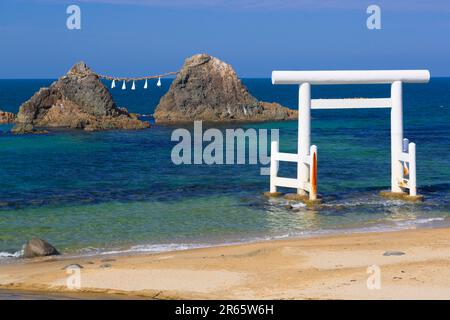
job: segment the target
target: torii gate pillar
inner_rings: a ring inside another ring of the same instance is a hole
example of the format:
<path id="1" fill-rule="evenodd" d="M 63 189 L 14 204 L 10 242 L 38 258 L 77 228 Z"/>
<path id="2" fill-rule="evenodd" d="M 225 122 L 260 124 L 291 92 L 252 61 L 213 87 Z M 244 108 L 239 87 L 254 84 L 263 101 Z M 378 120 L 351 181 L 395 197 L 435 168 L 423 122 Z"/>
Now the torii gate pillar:
<path id="1" fill-rule="evenodd" d="M 403 192 L 399 184 L 403 175 L 403 164 L 399 161 L 401 153 L 403 149 L 403 109 L 402 86 L 402 81 L 396 81 L 391 84 L 391 191 L 396 193 Z"/>
<path id="2" fill-rule="evenodd" d="M 308 194 L 305 186 L 308 182 L 310 173 L 309 165 L 303 161 L 301 161 L 301 157 L 310 154 L 311 134 L 311 85 L 308 83 L 304 83 L 299 86 L 299 106 L 298 129 L 298 153 L 299 159 L 297 163 L 297 176 L 300 186 L 297 190 L 297 194 L 304 196 Z"/>

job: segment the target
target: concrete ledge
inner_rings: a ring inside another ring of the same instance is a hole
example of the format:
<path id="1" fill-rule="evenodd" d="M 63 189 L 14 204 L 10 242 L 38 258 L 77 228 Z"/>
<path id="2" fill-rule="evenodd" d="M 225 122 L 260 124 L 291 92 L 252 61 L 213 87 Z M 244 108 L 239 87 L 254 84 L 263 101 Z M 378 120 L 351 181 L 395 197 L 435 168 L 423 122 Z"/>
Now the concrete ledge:
<path id="1" fill-rule="evenodd" d="M 422 195 L 410 196 L 408 193 L 402 192 L 380 191 L 379 195 L 387 199 L 396 200 L 401 200 L 411 202 L 421 202 L 425 199 Z"/>
<path id="2" fill-rule="evenodd" d="M 279 197 L 283 194 L 280 192 L 264 192 L 264 196 L 269 197 Z"/>
<path id="3" fill-rule="evenodd" d="M 301 195 L 292 193 L 288 193 L 283 197 L 287 200 L 299 201 L 304 203 L 309 207 L 313 207 L 321 204 L 322 202 L 322 200 L 320 199 L 312 200 L 311 201 L 307 195 Z"/>

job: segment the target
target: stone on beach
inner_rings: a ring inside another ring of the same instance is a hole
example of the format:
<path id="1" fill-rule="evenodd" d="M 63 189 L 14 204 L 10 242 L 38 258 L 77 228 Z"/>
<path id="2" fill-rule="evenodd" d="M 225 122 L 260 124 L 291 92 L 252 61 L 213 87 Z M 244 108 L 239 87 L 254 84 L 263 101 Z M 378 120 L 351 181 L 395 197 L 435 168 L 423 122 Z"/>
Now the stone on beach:
<path id="1" fill-rule="evenodd" d="M 27 101 L 21 105 L 13 132 L 17 134 L 36 132 L 38 128 L 61 128 L 82 129 L 89 131 L 116 129 L 141 129 L 149 127 L 149 123 L 140 120 L 125 109 L 117 107 L 111 95 L 98 76 L 83 62 L 79 62 L 71 68 L 69 72 L 46 88 L 42 88 Z"/>
<path id="2" fill-rule="evenodd" d="M 30 240 L 24 245 L 23 254 L 23 258 L 30 258 L 46 256 L 58 255 L 60 254 L 57 249 L 50 244 L 46 241 L 38 238 L 34 238 Z"/>
<path id="3" fill-rule="evenodd" d="M 161 99 L 154 113 L 156 123 L 168 123 L 187 122 L 198 120 L 215 122 L 240 121 L 259 121 L 296 119 L 298 112 L 275 103 L 261 102 L 251 95 L 239 79 L 232 67 L 219 59 L 205 54 L 199 54 L 186 59 L 182 68 L 173 82 L 168 92 Z"/>
<path id="4" fill-rule="evenodd" d="M 404 252 L 398 251 L 387 251 L 382 254 L 385 256 L 400 256 L 405 254 Z"/>

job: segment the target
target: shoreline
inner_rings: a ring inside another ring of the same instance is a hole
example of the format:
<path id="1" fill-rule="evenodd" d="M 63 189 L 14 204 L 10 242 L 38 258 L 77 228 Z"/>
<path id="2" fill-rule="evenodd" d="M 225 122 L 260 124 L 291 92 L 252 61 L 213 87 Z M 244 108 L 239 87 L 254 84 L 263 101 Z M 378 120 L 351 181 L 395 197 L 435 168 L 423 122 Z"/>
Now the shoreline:
<path id="1" fill-rule="evenodd" d="M 4 289 L 0 289 L 0 301 L 5 300 L 141 300 L 145 298 L 138 296 L 132 296 L 130 295 L 126 296 L 118 294 L 109 294 L 109 295 L 93 293 L 83 292 L 70 292 L 46 291 L 38 290 L 34 291 L 26 290 Z"/>
<path id="2" fill-rule="evenodd" d="M 140 253 L 112 255 L 98 255 L 87 257 L 50 257 L 26 260 L 0 265 L 0 290 L 11 292 L 35 292 L 43 297 L 56 295 L 65 296 L 75 294 L 81 299 L 85 295 L 98 295 L 97 299 L 113 298 L 180 299 L 445 299 L 450 297 L 450 235 L 450 228 L 424 229 L 331 235 L 303 238 L 275 240 L 156 253 Z M 81 265 L 81 289 L 72 291 L 66 287 L 67 272 L 64 268 L 72 263 Z M 369 290 L 366 285 L 368 276 L 367 267 L 377 264 L 381 271 L 381 290 Z M 383 255 L 392 250 L 393 255 Z"/>
<path id="3" fill-rule="evenodd" d="M 405 225 L 390 226 L 381 224 L 368 227 L 362 227 L 330 229 L 293 234 L 266 236 L 256 236 L 227 242 L 213 241 L 172 243 L 150 244 L 136 244 L 126 248 L 110 248 L 106 249 L 98 248 L 95 252 L 87 253 L 74 252 L 62 253 L 61 258 L 68 259 L 80 259 L 94 257 L 123 256 L 153 254 L 159 254 L 183 251 L 197 249 L 202 249 L 229 246 L 248 245 L 264 242 L 287 240 L 296 240 L 338 236 L 343 235 L 361 234 L 382 233 L 399 232 L 411 230 L 432 229 L 439 229 L 450 228 L 450 221 L 444 217 L 433 217 L 413 220 L 405 220 L 404 223 L 413 222 L 409 225 Z M 6 252 L 0 251 L 0 266 L 3 264 L 9 264 L 24 261 L 20 254 L 21 250 L 14 252 Z"/>

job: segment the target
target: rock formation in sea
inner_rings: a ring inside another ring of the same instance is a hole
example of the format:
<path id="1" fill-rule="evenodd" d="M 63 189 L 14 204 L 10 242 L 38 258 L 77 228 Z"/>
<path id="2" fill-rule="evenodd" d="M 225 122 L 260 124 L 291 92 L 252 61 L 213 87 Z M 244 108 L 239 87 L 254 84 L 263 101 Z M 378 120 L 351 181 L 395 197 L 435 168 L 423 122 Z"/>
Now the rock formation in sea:
<path id="1" fill-rule="evenodd" d="M 216 58 L 205 54 L 199 54 L 186 59 L 182 69 L 173 82 L 169 90 L 161 99 L 154 113 L 156 123 L 169 123 L 184 122 L 196 120 L 211 121 L 252 121 L 285 120 L 297 118 L 297 112 L 275 103 L 261 102 L 251 95 L 239 79 L 231 66 Z"/>
<path id="2" fill-rule="evenodd" d="M 23 258 L 31 258 L 45 256 L 58 255 L 60 254 L 57 249 L 50 244 L 46 241 L 38 238 L 34 238 L 30 240 L 24 245 L 23 254 Z"/>
<path id="3" fill-rule="evenodd" d="M 95 73 L 83 62 L 79 62 L 71 68 L 67 74 L 56 81 L 47 88 L 42 88 L 29 100 L 21 105 L 13 132 L 17 134 L 35 132 L 43 128 L 62 128 L 83 129 L 89 131 L 116 129 L 141 129 L 149 127 L 149 123 L 141 121 L 134 115 L 129 113 L 126 109 L 117 107 L 111 95 Z"/>
<path id="4" fill-rule="evenodd" d="M 16 119 L 16 115 L 13 113 L 0 110 L 0 124 L 5 124 L 14 123 Z"/>

